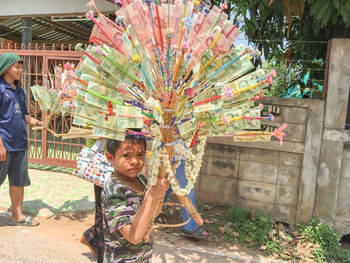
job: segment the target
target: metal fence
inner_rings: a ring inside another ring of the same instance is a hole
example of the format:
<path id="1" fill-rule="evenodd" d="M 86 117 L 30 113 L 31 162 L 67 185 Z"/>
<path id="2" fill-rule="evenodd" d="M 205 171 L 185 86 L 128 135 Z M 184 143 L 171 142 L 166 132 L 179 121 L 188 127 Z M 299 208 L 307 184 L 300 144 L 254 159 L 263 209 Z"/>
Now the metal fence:
<path id="1" fill-rule="evenodd" d="M 22 87 L 25 89 L 27 97 L 27 104 L 30 115 L 39 120 L 45 120 L 46 113 L 41 111 L 37 102 L 35 102 L 30 90 L 31 86 L 36 84 L 41 85 L 43 81 L 43 76 L 49 72 L 54 75 L 54 67 L 59 65 L 63 66 L 67 62 L 72 62 L 76 64 L 82 58 L 82 54 L 74 51 L 71 45 L 48 45 L 34 45 L 25 50 L 22 46 L 10 45 L 0 45 L 0 54 L 6 52 L 12 52 L 20 55 L 23 59 L 23 70 Z M 59 137 L 55 137 L 50 133 L 45 130 L 39 130 L 33 131 L 29 126 L 28 137 L 28 152 L 29 162 L 33 163 L 66 167 L 75 168 L 78 153 L 85 144 L 85 140 L 81 138 L 73 139 L 67 139 L 63 140 Z M 72 116 L 57 116 L 50 122 L 50 128 L 57 133 L 66 133 L 70 128 L 72 121 Z"/>

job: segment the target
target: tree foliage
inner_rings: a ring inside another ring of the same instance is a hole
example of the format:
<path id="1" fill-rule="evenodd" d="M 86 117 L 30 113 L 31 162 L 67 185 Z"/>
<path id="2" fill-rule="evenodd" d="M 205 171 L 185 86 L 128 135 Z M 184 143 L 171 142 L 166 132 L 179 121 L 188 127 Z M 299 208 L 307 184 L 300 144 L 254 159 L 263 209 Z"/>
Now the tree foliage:
<path id="1" fill-rule="evenodd" d="M 350 0 L 236 0 L 234 1 L 227 1 L 230 9 L 225 11 L 232 16 L 235 21 L 239 17 L 243 17 L 244 21 L 243 29 L 250 42 L 263 52 L 265 59 L 285 61 L 281 58 L 286 58 L 287 64 L 291 63 L 292 68 L 296 63 L 304 69 L 303 74 L 311 68 L 315 68 L 311 74 L 312 78 L 318 80 L 323 79 L 324 73 L 324 66 L 316 68 L 313 60 L 317 59 L 326 60 L 327 50 L 327 40 L 334 38 L 350 38 Z M 210 5 L 220 5 L 223 1 L 213 0 L 209 0 Z M 262 64 L 259 60 L 254 64 Z"/>

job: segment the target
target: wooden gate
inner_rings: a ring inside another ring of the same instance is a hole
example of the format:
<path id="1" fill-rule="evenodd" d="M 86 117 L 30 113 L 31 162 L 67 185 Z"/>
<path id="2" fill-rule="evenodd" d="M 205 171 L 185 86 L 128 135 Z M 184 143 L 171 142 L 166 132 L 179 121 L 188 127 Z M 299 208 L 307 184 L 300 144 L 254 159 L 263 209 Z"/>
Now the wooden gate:
<path id="1" fill-rule="evenodd" d="M 59 65 L 63 66 L 67 62 L 72 62 L 77 64 L 82 57 L 81 53 L 73 51 L 71 45 L 62 45 L 58 46 L 52 45 L 48 46 L 42 45 L 37 45 L 27 50 L 13 46 L 0 46 L 0 54 L 6 52 L 12 52 L 20 55 L 23 59 L 23 70 L 22 87 L 26 90 L 28 110 L 31 116 L 40 120 L 44 120 L 46 113 L 41 111 L 38 104 L 34 99 L 30 91 L 30 87 L 35 84 L 42 85 L 43 79 L 43 74 L 49 73 L 54 74 L 54 67 Z M 55 137 L 50 133 L 45 130 L 43 131 L 40 130 L 34 131 L 29 127 L 28 136 L 28 152 L 29 162 L 34 163 L 57 166 L 75 168 L 77 156 L 81 149 L 85 144 L 85 139 L 80 138 L 63 140 L 59 137 Z M 71 126 L 72 121 L 72 117 L 68 115 L 64 117 L 58 116 L 51 121 L 50 128 L 58 134 L 68 132 Z"/>

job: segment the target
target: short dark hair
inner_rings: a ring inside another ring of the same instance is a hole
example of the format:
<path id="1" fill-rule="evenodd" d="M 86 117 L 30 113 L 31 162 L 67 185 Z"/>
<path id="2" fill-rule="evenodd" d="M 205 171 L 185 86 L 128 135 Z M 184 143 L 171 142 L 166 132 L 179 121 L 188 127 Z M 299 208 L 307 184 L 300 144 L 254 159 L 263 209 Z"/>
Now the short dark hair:
<path id="1" fill-rule="evenodd" d="M 129 142 L 132 144 L 143 144 L 146 151 L 146 140 L 143 136 L 139 135 L 126 134 L 125 139 L 125 141 L 121 141 L 112 139 L 107 139 L 106 144 L 106 148 L 107 152 L 108 152 L 114 156 L 116 151 L 118 150 L 123 142 Z"/>

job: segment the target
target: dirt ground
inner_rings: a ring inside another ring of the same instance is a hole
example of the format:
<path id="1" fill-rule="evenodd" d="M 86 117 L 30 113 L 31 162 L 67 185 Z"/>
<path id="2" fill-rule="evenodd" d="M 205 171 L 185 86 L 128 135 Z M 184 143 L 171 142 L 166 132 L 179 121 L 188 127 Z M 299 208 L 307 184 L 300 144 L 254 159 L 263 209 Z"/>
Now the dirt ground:
<path id="1" fill-rule="evenodd" d="M 29 171 L 32 182 L 31 186 L 25 188 L 25 197 L 23 209 L 26 214 L 37 216 L 41 224 L 36 227 L 14 226 L 8 226 L 9 212 L 11 205 L 8 193 L 8 183 L 6 180 L 0 188 L 0 263 L 19 263 L 23 262 L 30 263 L 87 263 L 96 262 L 96 259 L 90 251 L 88 247 L 80 243 L 81 234 L 94 223 L 94 196 L 92 184 L 68 174 L 30 169 Z M 266 257 L 258 251 L 220 242 L 202 240 L 197 242 L 183 237 L 181 229 L 168 228 L 166 229 L 153 231 L 154 235 L 153 263 L 167 262 L 171 263 L 212 262 L 218 263 L 231 262 L 280 262 Z M 169 220 L 171 224 L 181 222 L 177 209 Z M 210 219 L 208 215 L 203 214 L 204 218 Z M 210 225 L 206 225 L 211 232 Z M 207 214 L 213 213 L 208 210 Z"/>
<path id="2" fill-rule="evenodd" d="M 11 206 L 8 194 L 8 184 L 4 183 L 0 188 L 0 263 L 19 263 L 23 262 L 30 263 L 87 263 L 96 262 L 96 259 L 90 251 L 88 247 L 80 243 L 81 234 L 94 223 L 94 206 L 93 189 L 92 184 L 68 174 L 30 169 L 32 185 L 25 190 L 24 212 L 28 214 L 37 216 L 41 223 L 38 227 L 8 226 L 9 214 L 8 210 Z M 217 221 L 217 215 L 222 215 L 227 212 L 227 208 L 219 205 L 199 204 L 200 211 L 205 223 L 204 228 L 211 233 L 210 239 L 206 240 L 194 241 L 183 237 L 181 228 L 167 228 L 153 231 L 154 237 L 153 263 L 167 262 L 171 263 L 212 262 L 218 263 L 231 262 L 284 262 L 273 258 L 265 257 L 262 251 L 248 248 L 243 245 L 236 245 L 225 242 L 218 227 L 224 223 Z M 178 209 L 168 207 L 164 210 L 169 218 L 169 223 L 181 223 Z M 176 197 L 170 195 L 167 202 L 177 202 Z M 349 239 L 343 245 L 349 242 Z"/>
<path id="3" fill-rule="evenodd" d="M 0 263 L 19 263 L 23 262 L 30 263 L 69 263 L 73 262 L 82 263 L 87 263 L 96 262 L 96 259 L 87 246 L 83 245 L 79 241 L 82 233 L 91 226 L 94 219 L 93 213 L 88 211 L 80 211 L 73 213 L 38 217 L 40 221 L 40 225 L 36 227 L 12 226 L 8 226 L 9 212 L 0 212 L 0 234 L 1 238 L 0 255 Z M 153 263 L 168 262 L 209 262 L 207 263 L 216 262 L 220 263 L 227 262 L 283 262 L 275 259 L 265 257 L 253 250 L 246 248 L 240 248 L 234 245 L 217 244 L 217 243 L 204 240 L 198 241 L 189 240 L 178 234 L 182 231 L 160 230 L 154 230 L 155 241 L 154 248 Z M 5 211 L 1 207 L 0 210 Z"/>

